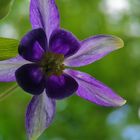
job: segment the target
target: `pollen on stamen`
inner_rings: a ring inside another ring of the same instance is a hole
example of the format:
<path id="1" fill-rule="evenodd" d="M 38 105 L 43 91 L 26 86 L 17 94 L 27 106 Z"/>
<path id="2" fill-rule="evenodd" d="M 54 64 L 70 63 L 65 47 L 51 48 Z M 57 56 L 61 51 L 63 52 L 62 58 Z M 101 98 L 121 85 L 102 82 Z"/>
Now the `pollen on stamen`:
<path id="1" fill-rule="evenodd" d="M 46 76 L 49 76 L 54 75 L 58 76 L 62 75 L 64 68 L 65 70 L 65 65 L 63 64 L 64 60 L 64 55 L 62 54 L 58 54 L 50 52 L 47 52 L 43 57 L 39 64 L 42 68 L 43 71 Z"/>

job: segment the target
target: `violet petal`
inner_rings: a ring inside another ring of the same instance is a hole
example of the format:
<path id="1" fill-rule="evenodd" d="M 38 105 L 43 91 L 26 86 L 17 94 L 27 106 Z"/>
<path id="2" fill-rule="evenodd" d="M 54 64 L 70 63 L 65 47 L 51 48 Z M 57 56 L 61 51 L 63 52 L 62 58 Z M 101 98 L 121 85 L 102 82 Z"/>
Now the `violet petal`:
<path id="1" fill-rule="evenodd" d="M 56 107 L 55 100 L 53 100 L 47 97 L 46 93 L 45 92 L 40 95 L 36 96 L 34 96 L 28 106 L 26 114 L 26 127 L 28 138 L 30 140 L 35 140 L 42 134 L 44 130 L 48 128 L 50 124 L 51 124 L 55 114 L 55 109 Z"/>
<path id="2" fill-rule="evenodd" d="M 78 82 L 79 86 L 76 94 L 81 97 L 89 101 L 98 104 L 96 105 L 107 106 L 121 106 L 125 104 L 126 102 L 123 98 L 119 96 L 113 91 L 108 87 L 91 76 L 85 73 L 79 71 L 71 70 L 65 70 L 66 73 L 70 75 Z"/>
<path id="3" fill-rule="evenodd" d="M 62 99 L 71 95 L 77 90 L 78 86 L 77 82 L 70 76 L 66 74 L 64 74 L 60 76 L 52 76 L 46 79 L 46 92 L 48 96 L 48 97 L 56 99 Z"/>
<path id="4" fill-rule="evenodd" d="M 65 60 L 65 64 L 66 66 L 77 67 L 87 65 L 96 61 L 100 59 L 109 53 L 113 51 L 123 47 L 123 41 L 119 38 L 115 36 L 105 35 L 99 35 L 87 39 L 81 42 L 81 47 L 78 52 L 74 55 L 70 57 Z"/>
<path id="5" fill-rule="evenodd" d="M 30 63 L 22 58 L 23 57 L 17 56 L 17 57 L 6 60 L 0 61 L 0 82 L 11 82 L 16 81 L 15 74 L 15 72 L 18 68 L 27 63 Z"/>
<path id="6" fill-rule="evenodd" d="M 50 50 L 56 53 L 60 54 L 64 54 L 65 57 L 68 57 L 74 54 L 78 51 L 80 47 L 80 43 L 79 42 L 73 34 L 65 30 L 61 30 L 63 29 L 59 30 L 55 30 L 52 34 L 50 38 L 49 47 L 50 45 Z"/>
<path id="7" fill-rule="evenodd" d="M 19 54 L 25 59 L 29 61 L 36 62 L 40 61 L 44 53 L 47 49 L 47 39 L 44 31 L 42 30 L 44 29 L 38 28 L 40 29 L 35 29 L 27 33 L 22 39 L 19 46 Z"/>
<path id="8" fill-rule="evenodd" d="M 60 21 L 59 16 L 59 12 L 55 2 L 55 0 L 31 0 L 30 5 L 30 20 L 33 28 L 43 28 L 46 33 L 46 34 L 48 38 L 48 40 L 51 34 L 54 30 L 59 28 Z"/>
<path id="9" fill-rule="evenodd" d="M 15 73 L 16 77 L 16 80 L 20 87 L 25 91 L 29 93 L 34 95 L 38 95 L 42 93 L 44 89 L 44 78 L 41 70 L 38 65 L 34 64 L 28 64 L 21 66 L 18 70 L 17 69 Z"/>

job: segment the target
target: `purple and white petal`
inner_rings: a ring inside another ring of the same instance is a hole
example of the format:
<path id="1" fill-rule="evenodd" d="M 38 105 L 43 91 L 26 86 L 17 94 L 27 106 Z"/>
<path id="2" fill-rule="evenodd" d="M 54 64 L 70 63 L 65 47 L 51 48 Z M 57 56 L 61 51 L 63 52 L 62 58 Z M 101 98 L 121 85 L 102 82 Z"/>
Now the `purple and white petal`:
<path id="1" fill-rule="evenodd" d="M 64 74 L 60 76 L 56 76 L 54 75 L 46 79 L 46 92 L 48 96 L 49 97 L 55 99 L 62 99 L 70 96 L 78 89 L 78 85 L 76 81 L 70 76 L 66 74 Z"/>
<path id="2" fill-rule="evenodd" d="M 32 30 L 25 35 L 22 39 L 19 45 L 18 51 L 19 49 L 19 54 L 25 59 L 32 62 L 36 62 L 40 61 L 44 54 L 47 49 L 48 45 L 47 47 L 47 38 L 45 32 L 44 33 L 43 29 L 40 28 Z"/>
<path id="3" fill-rule="evenodd" d="M 45 92 L 43 94 L 36 96 L 34 96 L 28 106 L 26 114 L 26 127 L 28 138 L 30 140 L 35 140 L 43 133 L 45 129 L 47 129 L 52 122 L 53 119 L 55 114 L 56 105 L 55 100 L 48 98 Z"/>
<path id="4" fill-rule="evenodd" d="M 50 38 L 49 46 L 51 51 L 56 53 L 58 54 L 62 54 L 66 57 L 68 57 L 74 54 L 79 50 L 80 46 L 80 42 L 78 40 L 72 33 L 65 30 L 59 29 L 60 30 L 55 30 L 52 34 Z"/>
<path id="5" fill-rule="evenodd" d="M 25 91 L 29 93 L 34 95 L 38 95 L 42 93 L 44 90 L 44 76 L 40 67 L 36 64 L 27 64 L 20 67 L 20 68 L 16 70 L 15 74 L 16 78 L 16 80 L 19 86 Z"/>
<path id="6" fill-rule="evenodd" d="M 78 52 L 74 55 L 70 57 L 65 60 L 65 65 L 68 66 L 74 67 L 78 67 L 82 66 L 87 65 L 96 61 L 100 59 L 111 52 L 118 49 L 123 47 L 124 44 L 122 40 L 119 38 L 115 36 L 105 35 L 98 35 L 87 39 L 81 42 L 81 47 Z"/>
<path id="7" fill-rule="evenodd" d="M 17 56 L 17 57 L 2 61 L 0 61 L 0 82 L 11 82 L 16 81 L 15 75 L 15 71 L 20 67 L 25 64 L 30 63 L 22 58 L 23 57 Z"/>
<path id="8" fill-rule="evenodd" d="M 103 106 L 121 106 L 125 104 L 126 102 L 123 98 L 119 96 L 113 91 L 108 87 L 91 76 L 85 73 L 79 71 L 71 70 L 67 69 L 69 70 L 65 70 L 65 72 L 71 76 L 77 81 L 79 86 L 77 91 L 77 95 L 89 101 L 97 104 Z"/>
<path id="9" fill-rule="evenodd" d="M 30 20 L 33 28 L 43 28 L 46 33 L 46 34 L 48 38 L 48 40 L 50 36 L 53 31 L 59 28 L 60 22 L 59 12 L 55 2 L 55 0 L 31 0 L 30 7 Z"/>

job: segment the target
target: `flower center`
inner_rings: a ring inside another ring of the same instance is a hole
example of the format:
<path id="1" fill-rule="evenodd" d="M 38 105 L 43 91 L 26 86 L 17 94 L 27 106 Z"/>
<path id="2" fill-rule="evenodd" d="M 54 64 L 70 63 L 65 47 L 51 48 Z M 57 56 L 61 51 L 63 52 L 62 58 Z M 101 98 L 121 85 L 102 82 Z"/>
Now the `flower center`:
<path id="1" fill-rule="evenodd" d="M 66 68 L 65 67 L 63 63 L 64 59 L 64 55 L 60 54 L 53 53 L 51 52 L 47 52 L 43 57 L 40 63 L 41 68 L 42 66 L 43 71 L 47 77 L 48 76 L 55 75 L 59 76 L 64 72 L 62 71 Z"/>

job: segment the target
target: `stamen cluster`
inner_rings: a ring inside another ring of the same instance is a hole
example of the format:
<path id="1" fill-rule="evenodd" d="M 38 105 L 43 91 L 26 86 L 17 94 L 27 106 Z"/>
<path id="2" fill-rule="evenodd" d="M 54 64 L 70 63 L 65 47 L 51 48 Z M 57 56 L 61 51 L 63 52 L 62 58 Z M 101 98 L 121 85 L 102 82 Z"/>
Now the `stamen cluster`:
<path id="1" fill-rule="evenodd" d="M 58 76 L 62 75 L 63 71 L 65 68 L 64 63 L 63 65 L 64 59 L 64 55 L 62 54 L 57 54 L 52 52 L 49 52 L 45 53 L 45 54 L 39 64 L 43 71 L 43 72 L 46 76 L 50 76 L 54 75 Z"/>

